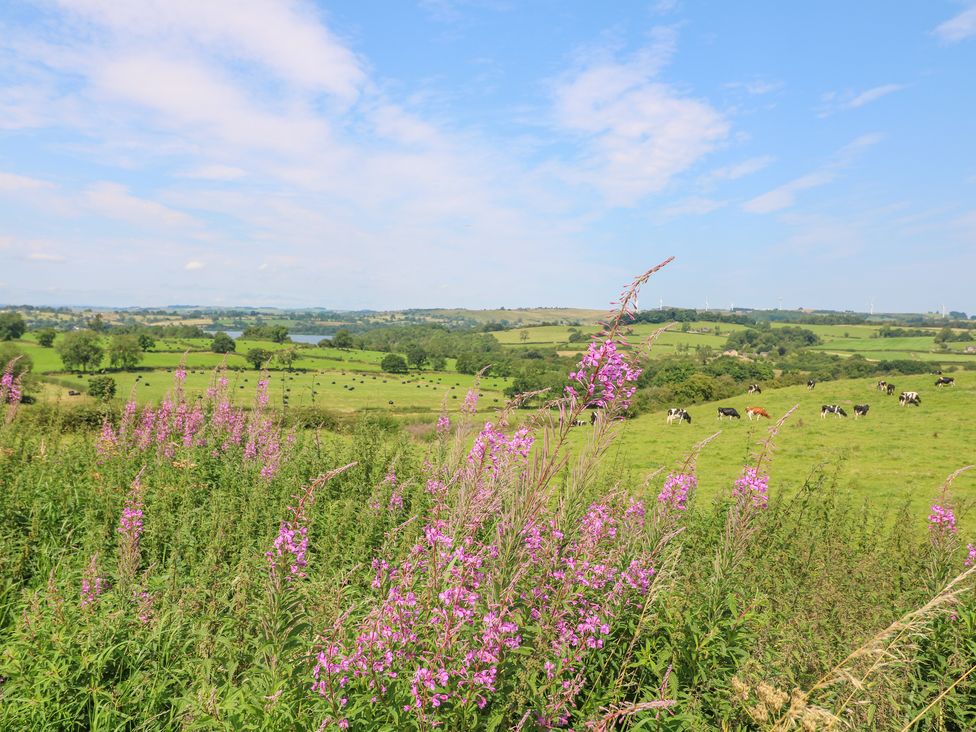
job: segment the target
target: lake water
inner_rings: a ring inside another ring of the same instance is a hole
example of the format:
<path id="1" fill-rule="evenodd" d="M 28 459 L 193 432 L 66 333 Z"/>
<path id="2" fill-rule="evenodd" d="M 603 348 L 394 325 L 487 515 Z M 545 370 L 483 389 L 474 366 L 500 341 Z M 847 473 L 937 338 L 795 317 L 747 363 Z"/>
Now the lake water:
<path id="1" fill-rule="evenodd" d="M 293 342 L 307 344 L 316 344 L 323 339 L 331 339 L 333 336 L 323 335 L 301 334 L 290 333 L 289 336 Z M 232 338 L 236 340 L 242 335 L 242 331 L 236 330 L 224 331 Z M 212 335 L 213 335 L 215 331 L 207 331 Z"/>

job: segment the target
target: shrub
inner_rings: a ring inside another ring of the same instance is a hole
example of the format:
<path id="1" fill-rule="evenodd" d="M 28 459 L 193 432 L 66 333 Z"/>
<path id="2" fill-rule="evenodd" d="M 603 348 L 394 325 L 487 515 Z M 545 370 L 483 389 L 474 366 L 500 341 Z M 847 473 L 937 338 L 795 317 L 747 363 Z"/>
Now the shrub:
<path id="1" fill-rule="evenodd" d="M 88 389 L 89 395 L 97 399 L 104 401 L 108 401 L 116 396 L 117 385 L 115 380 L 109 376 L 94 376 L 89 380 Z"/>

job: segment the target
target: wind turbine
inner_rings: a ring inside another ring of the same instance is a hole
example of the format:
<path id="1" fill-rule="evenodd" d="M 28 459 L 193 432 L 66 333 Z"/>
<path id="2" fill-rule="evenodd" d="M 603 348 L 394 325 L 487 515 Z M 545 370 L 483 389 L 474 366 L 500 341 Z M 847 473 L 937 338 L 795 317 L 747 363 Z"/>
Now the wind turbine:
<path id="1" fill-rule="evenodd" d="M 705 312 L 709 312 L 709 304 L 707 296 L 705 298 Z"/>

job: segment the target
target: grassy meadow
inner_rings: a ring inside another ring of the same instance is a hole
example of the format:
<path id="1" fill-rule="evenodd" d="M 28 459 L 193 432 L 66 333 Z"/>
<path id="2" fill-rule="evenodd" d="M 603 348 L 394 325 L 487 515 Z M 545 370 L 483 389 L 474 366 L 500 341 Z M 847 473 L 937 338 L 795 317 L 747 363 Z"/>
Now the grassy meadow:
<path id="1" fill-rule="evenodd" d="M 7 406 L 0 435 L 0 729 L 105 730 L 406 730 L 597 729 L 699 730 L 970 729 L 976 724 L 975 470 L 946 478 L 975 460 L 970 419 L 976 407 L 976 372 L 956 371 L 957 387 L 935 389 L 933 375 L 891 377 L 899 389 L 921 392 L 922 406 L 904 408 L 875 389 L 876 379 L 823 381 L 812 391 L 792 385 L 689 407 L 693 422 L 667 425 L 662 411 L 622 420 L 634 374 L 614 346 L 584 366 L 574 385 L 615 385 L 593 425 L 584 401 L 565 396 L 557 409 L 501 411 L 508 379 L 483 378 L 476 409 L 462 407 L 475 379 L 449 370 L 383 374 L 378 351 L 301 348 L 293 370 L 271 370 L 265 388 L 240 355 L 214 355 L 197 339 L 161 340 L 136 371 L 114 372 L 118 397 L 105 405 L 66 393 L 89 379 L 61 371 L 55 352 L 27 339 L 18 342 L 42 379 L 39 404 Z M 514 349 L 532 342 L 560 348 L 569 328 L 543 326 L 495 334 Z M 301 429 L 287 412 L 314 406 L 347 415 L 327 429 Z M 725 335 L 678 331 L 662 336 L 654 351 L 720 343 Z M 97 423 L 60 419 L 84 403 L 96 409 Z M 744 407 L 763 406 L 774 420 L 749 422 Z M 824 403 L 842 405 L 851 416 L 819 418 Z M 740 421 L 716 420 L 717 406 L 736 406 Z M 870 404 L 868 417 L 853 419 L 853 404 Z M 771 423 L 798 405 L 776 434 Z M 635 325 L 631 343 L 655 330 Z M 237 348 L 282 348 L 257 340 Z"/>
<path id="2" fill-rule="evenodd" d="M 820 382 L 811 392 L 805 385 L 781 388 L 688 407 L 693 423 L 666 424 L 666 412 L 642 415 L 624 423 L 610 457 L 616 467 L 637 477 L 669 463 L 673 455 L 689 451 L 694 444 L 721 429 L 721 433 L 703 452 L 699 460 L 700 492 L 710 497 L 721 493 L 734 479 L 739 467 L 770 427 L 769 419 L 748 420 L 744 408 L 757 405 L 766 409 L 774 422 L 796 404 L 798 409 L 785 424 L 777 440 L 779 451 L 769 473 L 785 491 L 801 486 L 813 469 L 820 467 L 834 474 L 839 484 L 857 500 L 868 502 L 894 515 L 907 502 L 916 513 L 926 510 L 943 478 L 956 469 L 976 462 L 976 372 L 955 372 L 956 387 L 934 388 L 935 375 L 901 376 L 889 379 L 898 387 L 895 395 L 889 397 L 876 390 L 877 379 L 855 379 Z M 976 472 L 961 476 L 954 486 L 961 505 L 970 507 L 960 519 L 976 530 Z M 921 407 L 900 407 L 897 392 L 913 389 L 921 394 Z M 819 417 L 822 404 L 842 405 L 849 417 Z M 741 420 L 717 419 L 717 407 L 734 407 L 741 415 Z M 854 419 L 853 404 L 869 404 L 868 416 Z"/>

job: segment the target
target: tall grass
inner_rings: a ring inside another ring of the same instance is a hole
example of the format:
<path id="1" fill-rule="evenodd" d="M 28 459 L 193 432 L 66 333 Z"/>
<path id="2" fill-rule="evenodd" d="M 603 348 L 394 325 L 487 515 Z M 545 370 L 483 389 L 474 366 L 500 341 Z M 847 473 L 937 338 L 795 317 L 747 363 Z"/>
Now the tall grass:
<path id="1" fill-rule="evenodd" d="M 622 294 L 618 309 L 571 377 L 572 389 L 528 417 L 511 405 L 486 423 L 476 422 L 477 385 L 454 423 L 443 414 L 430 441 L 419 442 L 363 419 L 346 440 L 309 430 L 288 433 L 259 391 L 252 410 L 236 410 L 222 397 L 219 372 L 209 399 L 188 404 L 176 386 L 164 406 L 140 413 L 133 405 L 81 439 L 14 418 L 0 434 L 0 728 L 85 730 L 532 729 L 971 729 L 976 723 L 976 605 L 972 598 L 976 553 L 957 536 L 950 480 L 937 491 L 929 520 L 903 507 L 896 522 L 882 509 L 854 502 L 834 475 L 815 465 L 801 489 L 786 497 L 766 475 L 782 418 L 741 467 L 738 479 L 710 503 L 698 499 L 697 459 L 714 435 L 635 486 L 621 483 L 604 462 L 639 370 L 620 352 L 620 327 L 647 272 Z M 589 412 L 597 414 L 588 441 L 570 454 L 570 429 Z"/>

